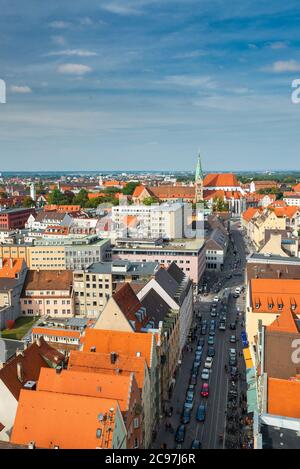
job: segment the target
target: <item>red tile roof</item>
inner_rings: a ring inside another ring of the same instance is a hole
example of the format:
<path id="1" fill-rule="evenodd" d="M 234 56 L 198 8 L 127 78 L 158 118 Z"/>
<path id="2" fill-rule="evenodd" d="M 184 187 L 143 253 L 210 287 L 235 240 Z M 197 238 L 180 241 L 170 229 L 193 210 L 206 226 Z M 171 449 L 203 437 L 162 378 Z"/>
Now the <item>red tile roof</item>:
<path id="1" fill-rule="evenodd" d="M 133 321 L 135 324 L 135 330 L 140 331 L 144 327 L 145 327 L 148 321 L 147 315 L 145 314 L 141 322 L 135 314 L 143 308 L 141 303 L 134 292 L 129 282 L 125 282 L 122 287 L 117 290 L 113 296 L 114 301 L 115 301 L 122 312 L 128 321 Z"/>
<path id="2" fill-rule="evenodd" d="M 278 279 L 253 279 L 250 281 L 251 301 L 253 312 L 277 313 L 280 314 L 285 309 L 291 310 L 292 305 L 295 305 L 295 313 L 300 315 L 300 280 Z M 279 309 L 279 305 L 282 305 L 282 309 Z M 268 307 L 273 304 L 272 308 Z"/>
<path id="3" fill-rule="evenodd" d="M 20 392 L 24 385 L 28 381 L 37 381 L 42 367 L 49 367 L 48 362 L 52 363 L 56 365 L 64 360 L 64 355 L 51 347 L 41 338 L 39 347 L 36 343 L 29 345 L 27 349 L 21 354 L 15 357 L 6 364 L 0 371 L 0 379 L 5 385 L 16 399 L 18 400 Z M 21 375 L 22 381 L 18 380 L 18 366 L 21 366 Z"/>
<path id="4" fill-rule="evenodd" d="M 300 419 L 300 380 L 290 380 L 278 379 L 270 377 L 268 380 L 268 413 L 270 414 L 288 417 L 293 418 Z"/>
<path id="5" fill-rule="evenodd" d="M 135 332 L 137 333 L 108 330 L 100 330 L 90 328 L 86 330 L 83 340 L 83 351 L 90 352 L 93 347 L 95 347 L 95 351 L 99 353 L 105 353 L 107 354 L 113 352 L 133 357 L 143 357 L 146 359 L 148 367 L 151 367 L 153 341 L 154 339 L 151 333 L 143 333 Z"/>
<path id="6" fill-rule="evenodd" d="M 203 184 L 204 188 L 211 187 L 235 187 L 240 186 L 240 185 L 234 173 L 226 173 L 222 174 L 216 173 L 210 173 L 205 176 Z"/>
<path id="7" fill-rule="evenodd" d="M 12 433 L 11 442 L 19 444 L 27 444 L 33 440 L 37 448 L 53 448 L 57 446 L 61 449 L 95 449 L 99 447 L 105 449 L 112 448 L 112 442 L 116 411 L 119 407 L 116 399 L 107 399 L 43 391 L 32 391 L 22 390 Z M 98 417 L 100 413 L 112 416 L 112 420 L 105 419 L 101 422 Z M 97 428 L 102 430 L 101 437 L 97 439 Z"/>

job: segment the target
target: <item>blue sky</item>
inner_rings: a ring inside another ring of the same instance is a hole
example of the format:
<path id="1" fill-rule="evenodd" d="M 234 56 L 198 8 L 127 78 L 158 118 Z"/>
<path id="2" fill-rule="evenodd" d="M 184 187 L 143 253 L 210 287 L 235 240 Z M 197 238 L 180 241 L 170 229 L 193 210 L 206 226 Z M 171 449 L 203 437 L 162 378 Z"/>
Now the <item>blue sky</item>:
<path id="1" fill-rule="evenodd" d="M 201 150 L 204 170 L 283 169 L 300 169 L 300 106 L 291 103 L 291 81 L 300 77 L 300 7 L 299 0 L 273 1 L 243 0 L 87 0 L 42 2 L 38 0 L 0 0 L 0 78 L 5 80 L 7 87 L 7 104 L 0 106 L 0 170 L 76 170 L 145 169 L 190 170 L 194 168 L 197 154 Z"/>

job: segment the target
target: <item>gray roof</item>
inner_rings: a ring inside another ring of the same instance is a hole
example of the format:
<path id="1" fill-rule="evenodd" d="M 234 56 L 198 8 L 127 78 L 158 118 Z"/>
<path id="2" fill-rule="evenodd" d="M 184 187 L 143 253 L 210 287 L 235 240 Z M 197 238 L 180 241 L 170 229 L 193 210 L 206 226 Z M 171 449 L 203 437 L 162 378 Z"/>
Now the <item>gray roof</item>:
<path id="1" fill-rule="evenodd" d="M 165 302 L 155 290 L 151 289 L 143 299 L 141 302 L 142 306 L 146 308 L 147 314 L 149 320 L 153 320 L 157 329 L 160 321 L 163 321 L 166 315 L 170 309 L 169 305 Z"/>
<path id="2" fill-rule="evenodd" d="M 294 257 L 286 257 L 277 255 L 273 255 L 256 253 L 253 253 L 247 257 L 247 261 L 248 263 L 257 262 L 261 263 L 290 264 L 295 264 L 300 266 L 300 258 Z"/>
<path id="3" fill-rule="evenodd" d="M 0 338 L 0 363 L 5 363 L 12 357 L 16 354 L 16 350 L 18 349 L 20 350 L 24 350 L 24 345 L 25 345 L 23 341 L 14 340 L 10 339 L 6 339 Z"/>
<path id="4" fill-rule="evenodd" d="M 17 284 L 17 279 L 11 278 L 0 278 L 0 291 L 6 290 L 10 290 L 14 288 Z"/>
<path id="5" fill-rule="evenodd" d="M 262 443 L 262 449 L 299 449 L 300 445 L 300 437 L 298 431 L 290 429 L 263 424 L 261 425 Z"/>
<path id="6" fill-rule="evenodd" d="M 181 270 L 175 262 L 172 262 L 168 269 L 168 273 L 178 282 L 176 283 L 181 283 L 183 280 L 185 276 L 184 272 Z"/>
<path id="7" fill-rule="evenodd" d="M 113 273 L 116 274 L 137 275 L 145 275 L 149 276 L 155 274 L 159 267 L 159 264 L 155 262 L 134 262 L 122 260 L 115 260 L 112 262 L 101 262 L 93 263 L 88 269 L 89 273 L 105 274 L 109 274 Z"/>
<path id="8" fill-rule="evenodd" d="M 163 289 L 167 292 L 170 297 L 174 298 L 177 290 L 178 288 L 178 283 L 166 270 L 162 268 L 157 273 L 155 277 L 156 280 Z"/>

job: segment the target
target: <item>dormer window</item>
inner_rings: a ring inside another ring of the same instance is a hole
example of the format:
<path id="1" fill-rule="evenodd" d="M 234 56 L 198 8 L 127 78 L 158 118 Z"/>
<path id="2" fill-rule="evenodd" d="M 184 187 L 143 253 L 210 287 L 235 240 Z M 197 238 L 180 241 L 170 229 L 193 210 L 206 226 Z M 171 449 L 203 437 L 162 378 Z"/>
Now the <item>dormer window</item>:
<path id="1" fill-rule="evenodd" d="M 273 305 L 274 307 L 273 303 L 268 303 L 268 307 L 270 310 L 273 309 Z"/>
<path id="2" fill-rule="evenodd" d="M 297 305 L 294 303 L 292 303 L 291 306 L 291 308 L 293 311 L 296 310 Z"/>
<path id="3" fill-rule="evenodd" d="M 283 304 L 281 303 L 278 304 L 278 309 L 281 310 L 283 309 Z"/>
<path id="4" fill-rule="evenodd" d="M 258 303 L 256 303 L 255 306 L 256 309 L 259 309 L 260 308 L 260 304 Z"/>

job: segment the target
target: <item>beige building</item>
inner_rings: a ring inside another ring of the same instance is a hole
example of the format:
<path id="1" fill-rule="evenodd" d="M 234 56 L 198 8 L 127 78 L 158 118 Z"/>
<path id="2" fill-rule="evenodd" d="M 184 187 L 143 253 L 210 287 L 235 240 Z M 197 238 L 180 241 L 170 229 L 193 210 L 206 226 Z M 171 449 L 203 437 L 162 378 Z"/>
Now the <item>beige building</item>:
<path id="1" fill-rule="evenodd" d="M 73 284 L 75 296 L 75 314 L 81 316 L 93 318 L 98 316 L 102 312 L 108 301 L 115 291 L 120 282 L 146 282 L 155 274 L 159 267 L 159 263 L 151 262 L 144 263 L 142 262 L 135 262 L 116 260 L 112 262 L 101 262 L 95 263 L 85 270 L 76 270 L 73 274 Z"/>
<path id="2" fill-rule="evenodd" d="M 0 257 L 9 258 L 24 258 L 29 269 L 34 270 L 60 270 L 64 269 L 71 270 L 85 268 L 94 262 L 99 262 L 107 259 L 107 252 L 110 246 L 110 240 L 106 239 L 100 239 L 95 235 L 90 235 L 83 237 L 71 236 L 37 239 L 30 243 L 17 244 L 11 245 L 0 245 Z"/>
<path id="3" fill-rule="evenodd" d="M 266 210 L 261 214 L 251 219 L 248 225 L 248 235 L 252 241 L 258 249 L 262 247 L 264 243 L 265 237 L 265 230 L 286 230 L 286 218 L 283 216 L 277 216 L 273 210 Z"/>
<path id="4" fill-rule="evenodd" d="M 27 274 L 20 300 L 21 304 L 21 312 L 22 316 L 37 316 L 64 317 L 70 317 L 74 316 L 74 295 L 72 283 L 73 279 L 72 272 L 67 270 L 57 271 L 38 271 L 30 270 Z"/>

